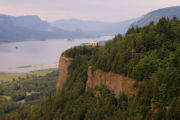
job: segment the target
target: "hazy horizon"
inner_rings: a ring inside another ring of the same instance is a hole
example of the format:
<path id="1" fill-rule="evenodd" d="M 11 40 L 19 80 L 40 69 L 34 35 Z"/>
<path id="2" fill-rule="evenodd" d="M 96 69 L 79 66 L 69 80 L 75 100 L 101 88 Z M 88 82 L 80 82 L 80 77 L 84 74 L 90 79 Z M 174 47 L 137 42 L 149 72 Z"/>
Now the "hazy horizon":
<path id="1" fill-rule="evenodd" d="M 74 1 L 70 0 L 37 0 L 30 0 L 26 1 L 22 0 L 0 0 L 0 14 L 12 15 L 13 16 L 35 15 L 39 16 L 42 19 L 48 21 L 55 21 L 61 19 L 77 19 L 95 21 L 113 22 L 117 22 L 136 18 L 146 14 L 149 12 L 162 8 L 176 6 L 180 5 L 180 1 L 178 0 L 171 0 L 173 1 L 165 0 L 158 0 L 160 1 L 152 0 L 145 1 L 143 0 L 131 0 L 110 0 L 112 1 L 104 0 L 78 0 Z"/>

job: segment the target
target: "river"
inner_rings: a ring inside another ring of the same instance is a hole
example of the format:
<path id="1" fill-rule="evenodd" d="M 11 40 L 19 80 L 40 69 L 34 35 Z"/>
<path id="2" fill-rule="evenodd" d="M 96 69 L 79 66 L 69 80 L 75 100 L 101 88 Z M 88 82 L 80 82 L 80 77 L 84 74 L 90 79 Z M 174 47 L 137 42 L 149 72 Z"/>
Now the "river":
<path id="1" fill-rule="evenodd" d="M 104 37 L 97 38 L 93 38 L 73 39 L 73 41 L 69 41 L 66 39 L 59 39 L 43 41 L 27 41 L 23 42 L 5 43 L 1 43 L 0 46 L 0 72 L 25 72 L 50 68 L 54 68 L 58 67 L 58 63 L 61 53 L 70 47 L 79 45 L 83 43 L 88 43 L 92 40 L 101 41 L 105 41 L 109 40 L 113 38 L 113 36 L 102 36 Z"/>

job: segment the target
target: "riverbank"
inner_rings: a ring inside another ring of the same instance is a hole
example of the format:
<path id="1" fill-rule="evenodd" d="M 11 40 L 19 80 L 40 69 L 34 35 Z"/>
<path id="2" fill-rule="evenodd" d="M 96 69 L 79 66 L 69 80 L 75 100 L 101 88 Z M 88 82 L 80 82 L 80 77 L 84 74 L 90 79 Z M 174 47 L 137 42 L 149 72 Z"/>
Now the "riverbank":
<path id="1" fill-rule="evenodd" d="M 4 72 L 0 72 L 0 82 L 9 82 L 13 80 L 14 79 L 16 79 L 20 77 L 25 77 L 28 75 L 32 76 L 30 75 L 40 76 L 44 76 L 48 73 L 52 73 L 51 72 L 56 70 L 59 68 L 49 68 L 51 69 L 46 69 L 34 71 L 32 71 L 24 73 L 18 73 Z"/>
<path id="2" fill-rule="evenodd" d="M 78 46 L 82 44 L 83 43 L 90 43 L 90 41 L 95 40 L 98 42 L 101 41 L 106 41 L 113 38 L 115 36 L 103 36 L 99 38 L 90 38 L 74 39 L 73 38 L 74 42 L 70 42 L 66 40 L 68 39 L 58 39 L 43 41 L 30 41 L 22 42 L 10 43 L 0 44 L 0 54 L 1 58 L 0 67 L 0 72 L 26 72 L 43 69 L 55 68 L 59 66 L 58 65 L 57 63 L 59 60 L 59 56 L 66 50 L 74 46 Z"/>

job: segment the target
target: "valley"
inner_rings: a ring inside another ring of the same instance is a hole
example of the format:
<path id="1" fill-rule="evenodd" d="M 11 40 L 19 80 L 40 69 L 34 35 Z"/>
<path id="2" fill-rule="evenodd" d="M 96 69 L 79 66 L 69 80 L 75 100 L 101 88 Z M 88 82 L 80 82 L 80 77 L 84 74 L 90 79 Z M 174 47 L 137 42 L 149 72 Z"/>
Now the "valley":
<path id="1" fill-rule="evenodd" d="M 40 17 L 34 15 L 22 16 L 16 16 L 0 15 L 0 103 L 0 120 L 179 120 L 180 118 L 180 38 L 180 13 L 179 15 L 180 6 L 175 6 L 155 10 L 135 19 L 119 22 L 103 22 L 75 19 L 63 19 L 49 22 L 41 20 Z M 95 4 L 100 4 L 100 1 Z"/>
<path id="2" fill-rule="evenodd" d="M 31 107 L 31 110 L 24 109 L 19 113 L 3 116 L 6 119 L 27 119 L 31 120 L 38 119 L 45 119 L 49 120 L 56 119 L 72 119 L 76 120 L 85 119 L 108 119 L 112 120 L 125 119 L 123 120 L 132 119 L 142 120 L 145 119 L 164 120 L 179 119 L 180 102 L 179 93 L 180 77 L 179 73 L 180 69 L 179 64 L 179 29 L 180 21 L 175 17 L 171 20 L 162 17 L 157 25 L 151 24 L 142 28 L 133 28 L 129 29 L 125 36 L 117 35 L 113 39 L 102 46 L 76 46 L 69 49 L 62 53 L 59 68 L 59 79 L 57 85 L 56 93 L 52 94 L 41 103 Z M 171 27 L 177 30 L 171 31 Z M 169 27 L 166 28 L 167 23 L 169 23 Z"/>
<path id="3" fill-rule="evenodd" d="M 53 69 L 42 70 L 38 71 L 34 71 L 27 73 L 0 73 L 0 116 L 3 114 L 7 114 L 15 112 L 25 108 L 29 106 L 37 104 L 48 96 L 49 96 L 50 93 L 54 93 L 55 91 L 55 87 L 54 87 L 56 84 L 58 76 L 57 68 L 53 68 Z"/>
<path id="4" fill-rule="evenodd" d="M 27 76 L 28 75 L 32 76 L 30 75 L 40 76 L 45 76 L 47 74 L 52 72 L 53 71 L 59 69 L 57 68 L 51 68 L 49 69 L 40 70 L 36 71 L 32 71 L 25 73 L 14 73 L 4 72 L 0 72 L 0 82 L 10 82 L 14 80 L 12 79 L 18 79 L 19 77 L 23 78 Z"/>

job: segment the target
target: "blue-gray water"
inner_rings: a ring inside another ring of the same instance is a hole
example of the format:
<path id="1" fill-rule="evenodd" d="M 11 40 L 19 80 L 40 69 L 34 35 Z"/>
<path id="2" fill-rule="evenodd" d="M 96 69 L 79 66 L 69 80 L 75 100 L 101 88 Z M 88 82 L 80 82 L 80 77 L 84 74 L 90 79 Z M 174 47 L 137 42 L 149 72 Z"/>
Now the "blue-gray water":
<path id="1" fill-rule="evenodd" d="M 59 59 L 59 58 L 62 52 L 69 48 L 73 46 L 79 45 L 83 43 L 89 43 L 91 40 L 104 41 L 108 40 L 113 38 L 113 36 L 103 36 L 105 37 L 96 38 L 90 39 L 92 38 L 86 39 L 88 38 L 80 39 L 74 39 L 74 41 L 67 41 L 67 39 L 61 39 L 42 41 L 32 41 L 22 42 L 10 43 L 6 43 L 0 44 L 0 72 L 26 72 L 34 70 L 38 70 L 42 69 L 51 68 L 57 67 L 57 65 L 52 65 L 60 60 Z M 16 68 L 20 66 L 34 65 L 38 65 L 40 64 L 44 64 L 45 66 L 38 67 L 24 68 Z"/>

